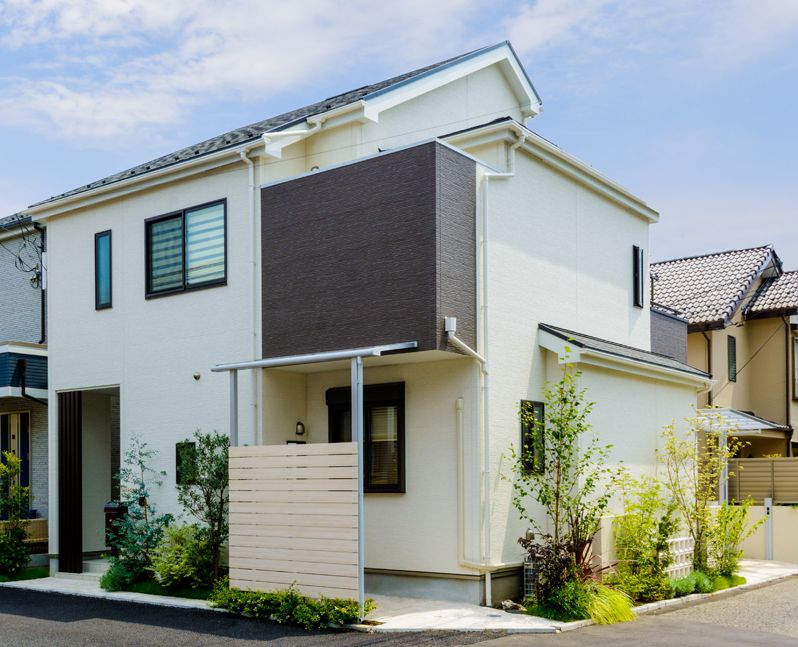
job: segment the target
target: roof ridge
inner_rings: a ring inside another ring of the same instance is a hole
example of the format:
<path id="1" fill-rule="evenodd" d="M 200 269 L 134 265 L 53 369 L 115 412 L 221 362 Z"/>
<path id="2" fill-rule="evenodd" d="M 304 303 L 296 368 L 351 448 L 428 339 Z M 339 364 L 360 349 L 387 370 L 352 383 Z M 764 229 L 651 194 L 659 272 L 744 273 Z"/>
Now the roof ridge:
<path id="1" fill-rule="evenodd" d="M 747 252 L 757 250 L 763 250 L 767 249 L 774 252 L 774 245 L 771 243 L 763 245 L 736 249 L 731 249 L 722 251 L 675 258 L 662 261 L 652 262 L 650 266 L 662 265 L 682 261 L 713 257 L 736 253 Z"/>

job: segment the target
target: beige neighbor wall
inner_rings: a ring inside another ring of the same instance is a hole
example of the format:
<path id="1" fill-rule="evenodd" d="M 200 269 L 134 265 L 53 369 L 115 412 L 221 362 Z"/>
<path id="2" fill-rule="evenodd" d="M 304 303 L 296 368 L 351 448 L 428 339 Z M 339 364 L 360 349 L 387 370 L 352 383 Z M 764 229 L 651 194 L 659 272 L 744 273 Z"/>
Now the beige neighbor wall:
<path id="1" fill-rule="evenodd" d="M 491 369 L 490 384 L 492 501 L 492 562 L 517 564 L 522 556 L 516 541 L 526 529 L 511 504 L 511 485 L 500 477 L 510 470 L 509 448 L 521 442 L 518 409 L 520 399 L 542 400 L 545 380 L 558 380 L 561 371 L 554 357 L 538 345 L 538 323 L 542 322 L 649 350 L 649 310 L 633 307 L 632 246 L 637 245 L 649 250 L 649 223 L 520 151 L 516 158 L 516 177 L 502 181 L 491 181 L 489 189 L 489 337 L 486 352 Z M 613 460 L 622 460 L 638 471 L 653 471 L 656 459 L 654 453 L 662 426 L 689 413 L 696 396 L 695 389 L 625 374 L 587 368 L 582 381 L 588 389 L 587 398 L 597 402 L 592 424 L 603 442 L 616 445 Z M 643 281 L 648 291 L 648 276 Z"/>
<path id="2" fill-rule="evenodd" d="M 773 543 L 773 560 L 783 562 L 798 563 L 798 543 L 796 539 L 798 535 L 798 509 L 792 506 L 773 506 L 772 511 Z M 751 536 L 742 543 L 741 547 L 744 552 L 744 557 L 748 559 L 765 559 L 766 541 L 766 530 L 763 522 Z M 765 506 L 752 506 L 749 510 L 748 518 L 749 524 L 757 522 L 765 517 Z"/>
<path id="3" fill-rule="evenodd" d="M 367 568 L 442 573 L 474 573 L 459 566 L 458 549 L 456 402 L 462 397 L 464 406 L 464 437 L 472 444 L 464 448 L 467 461 L 472 461 L 470 471 L 478 473 L 472 462 L 478 460 L 478 448 L 473 445 L 477 436 L 476 405 L 478 394 L 478 376 L 475 363 L 467 358 L 400 364 L 389 366 L 370 366 L 367 359 L 364 375 L 365 385 L 401 381 L 405 382 L 405 446 L 406 492 L 402 494 L 365 494 L 365 564 Z M 328 443 L 328 412 L 325 399 L 327 389 L 350 386 L 350 373 L 347 369 L 323 372 L 299 373 L 282 370 L 266 371 L 272 374 L 264 380 L 264 443 L 277 445 L 297 438 L 294 431 L 297 420 L 302 420 L 307 428 L 303 439 L 310 443 Z M 473 562 L 480 547 L 473 544 L 479 535 L 479 479 L 466 479 L 467 504 L 464 522 L 467 527 L 465 553 Z"/>

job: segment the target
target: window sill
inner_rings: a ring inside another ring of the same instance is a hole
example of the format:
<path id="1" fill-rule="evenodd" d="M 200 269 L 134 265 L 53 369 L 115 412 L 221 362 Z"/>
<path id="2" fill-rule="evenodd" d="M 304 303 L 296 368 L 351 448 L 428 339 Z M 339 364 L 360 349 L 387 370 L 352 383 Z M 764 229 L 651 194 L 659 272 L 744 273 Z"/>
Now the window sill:
<path id="1" fill-rule="evenodd" d="M 149 293 L 145 293 L 145 300 L 157 299 L 159 298 L 194 292 L 217 287 L 223 287 L 227 285 L 227 279 L 183 288 L 159 292 Z"/>

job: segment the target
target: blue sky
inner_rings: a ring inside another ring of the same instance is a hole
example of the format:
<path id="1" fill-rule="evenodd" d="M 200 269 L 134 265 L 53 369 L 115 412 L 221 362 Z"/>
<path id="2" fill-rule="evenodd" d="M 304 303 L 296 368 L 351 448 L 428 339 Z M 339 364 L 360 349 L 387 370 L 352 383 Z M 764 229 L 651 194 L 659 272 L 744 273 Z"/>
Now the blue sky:
<path id="1" fill-rule="evenodd" d="M 7 215 L 36 201 L 221 132 L 487 44 L 510 38 L 544 101 L 544 111 L 529 126 L 638 194 L 663 215 L 652 231 L 652 257 L 658 259 L 774 242 L 787 268 L 798 268 L 798 162 L 798 2 L 791 0 L 541 0 L 522 2 L 463 0 L 394 0 L 390 3 L 268 0 L 0 0 L 0 215 Z"/>

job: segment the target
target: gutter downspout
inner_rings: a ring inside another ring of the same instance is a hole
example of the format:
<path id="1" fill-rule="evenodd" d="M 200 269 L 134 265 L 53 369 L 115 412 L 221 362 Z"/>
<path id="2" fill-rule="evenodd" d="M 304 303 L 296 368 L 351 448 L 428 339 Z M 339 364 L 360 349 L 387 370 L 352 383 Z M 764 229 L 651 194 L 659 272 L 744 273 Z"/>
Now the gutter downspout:
<path id="1" fill-rule="evenodd" d="M 240 159 L 248 166 L 249 211 L 251 234 L 250 256 L 252 291 L 251 336 L 251 358 L 257 359 L 257 308 L 260 301 L 257 291 L 257 254 L 256 207 L 255 192 L 256 188 L 255 177 L 255 164 L 249 156 L 250 149 L 239 151 Z M 251 382 L 252 400 L 252 416 L 253 444 L 259 444 L 258 405 L 258 389 L 260 373 L 256 370 L 252 376 Z"/>
<path id="2" fill-rule="evenodd" d="M 44 406 L 48 406 L 48 402 L 30 395 L 26 391 L 26 379 L 27 359 L 20 359 L 17 361 L 17 365 L 19 372 L 21 397 L 35 402 Z"/>
<path id="3" fill-rule="evenodd" d="M 508 148 L 506 164 L 508 171 L 503 173 L 487 172 L 483 174 L 483 214 L 480 240 L 481 286 L 480 291 L 481 345 L 482 355 L 476 352 L 447 330 L 447 337 L 456 347 L 475 358 L 480 364 L 480 403 L 482 411 L 483 463 L 483 524 L 484 548 L 483 563 L 477 567 L 485 573 L 485 606 L 492 607 L 491 540 L 491 472 L 490 451 L 491 447 L 490 436 L 490 376 L 488 368 L 488 341 L 489 337 L 488 294 L 489 281 L 488 246 L 489 179 L 507 179 L 515 176 L 515 151 L 525 143 L 527 136 L 523 131 L 518 131 L 516 141 Z"/>
<path id="4" fill-rule="evenodd" d="M 46 284 L 45 269 L 44 265 L 46 256 L 46 229 L 39 222 L 33 222 L 33 226 L 40 234 L 40 250 L 41 256 L 40 279 L 40 290 L 41 294 L 40 301 L 40 337 L 39 344 L 44 344 L 46 341 L 46 334 L 47 330 L 46 323 L 46 295 L 45 288 Z"/>
<path id="5" fill-rule="evenodd" d="M 702 331 L 702 334 L 705 339 L 706 344 L 707 372 L 711 378 L 713 378 L 712 365 L 712 353 L 711 338 L 706 333 L 706 331 Z M 713 405 L 713 387 L 710 387 L 707 393 L 707 406 L 710 407 Z"/>

